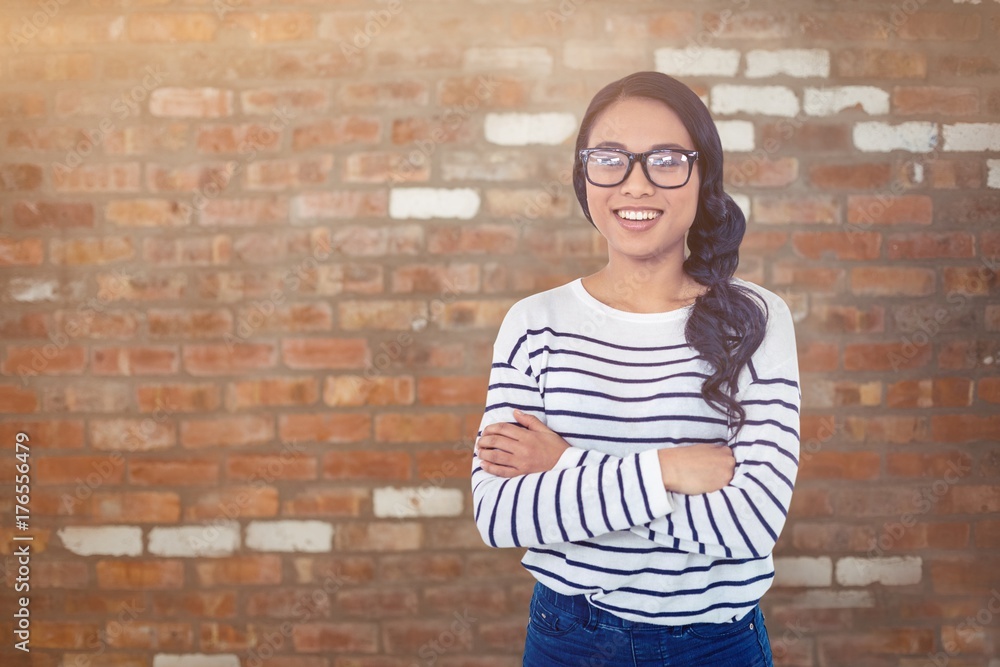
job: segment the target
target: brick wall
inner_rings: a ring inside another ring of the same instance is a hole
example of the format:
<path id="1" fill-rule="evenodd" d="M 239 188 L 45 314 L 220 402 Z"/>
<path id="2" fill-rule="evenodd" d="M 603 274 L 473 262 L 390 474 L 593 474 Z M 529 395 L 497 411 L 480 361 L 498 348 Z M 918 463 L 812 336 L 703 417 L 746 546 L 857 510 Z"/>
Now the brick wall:
<path id="1" fill-rule="evenodd" d="M 0 546 L 8 585 L 0 596 L 0 663 L 49 667 L 309 667 L 516 666 L 532 579 L 518 566 L 519 551 L 487 551 L 473 526 L 467 477 L 496 327 L 511 302 L 602 267 L 604 246 L 579 213 L 568 179 L 572 139 L 589 97 L 603 84 L 633 70 L 656 68 L 680 76 L 704 95 L 725 139 L 728 185 L 750 218 L 739 274 L 785 296 L 798 322 L 803 399 L 801 475 L 789 521 L 777 548 L 777 579 L 764 604 L 778 665 L 977 666 L 1000 664 L 1000 383 L 996 369 L 1000 353 L 1000 5 L 996 0 L 802 3 L 785 0 L 496 2 L 257 0 L 5 0 L 0 11 L 0 452 Z M 30 530 L 14 529 L 17 432 L 30 435 Z M 13 649 L 18 578 L 30 580 L 30 656 Z M 33 534 L 28 575 L 12 554 Z"/>

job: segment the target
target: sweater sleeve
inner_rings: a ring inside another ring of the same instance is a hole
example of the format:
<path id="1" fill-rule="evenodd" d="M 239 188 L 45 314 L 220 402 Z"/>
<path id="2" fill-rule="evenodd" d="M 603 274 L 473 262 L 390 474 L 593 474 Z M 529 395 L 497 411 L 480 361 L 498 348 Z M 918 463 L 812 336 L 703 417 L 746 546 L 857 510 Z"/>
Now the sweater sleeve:
<path id="1" fill-rule="evenodd" d="M 725 557 L 763 557 L 771 552 L 785 523 L 798 470 L 800 437 L 799 411 L 801 400 L 796 346 L 792 318 L 786 305 L 780 303 L 772 311 L 765 340 L 746 368 L 750 381 L 736 397 L 747 413 L 745 425 L 728 439 L 736 460 L 734 476 L 729 485 L 716 492 L 691 495 L 668 492 L 674 511 L 643 526 L 633 526 L 632 531 L 654 541 L 683 551 Z"/>
<path id="2" fill-rule="evenodd" d="M 473 457 L 471 478 L 475 521 L 485 543 L 494 547 L 524 547 L 581 540 L 647 523 L 672 511 L 672 502 L 663 485 L 656 449 L 619 457 L 571 446 L 550 471 L 505 478 L 489 474 L 481 467 L 477 449 Z M 520 409 L 546 421 L 543 396 L 527 351 L 528 329 L 515 305 L 502 322 L 494 348 L 485 409 L 476 440 L 487 425 L 499 422 L 515 423 L 512 410 Z"/>

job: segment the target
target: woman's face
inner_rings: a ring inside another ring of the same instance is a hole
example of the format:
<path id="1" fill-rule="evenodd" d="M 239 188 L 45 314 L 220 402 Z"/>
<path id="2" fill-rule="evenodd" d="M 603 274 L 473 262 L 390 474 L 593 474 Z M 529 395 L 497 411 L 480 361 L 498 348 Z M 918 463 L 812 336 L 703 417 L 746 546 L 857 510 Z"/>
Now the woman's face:
<path id="1" fill-rule="evenodd" d="M 619 186 L 601 187 L 587 182 L 587 200 L 591 217 L 596 227 L 607 240 L 610 254 L 636 259 L 660 258 L 676 252 L 683 261 L 685 234 L 693 223 L 697 210 L 700 185 L 699 171 L 696 165 L 687 183 L 680 188 L 664 189 L 656 186 L 648 180 L 637 160 L 628 177 Z M 598 116 L 589 137 L 588 148 L 604 147 L 621 148 L 636 153 L 658 148 L 694 149 L 694 143 L 682 122 L 675 112 L 663 103 L 645 98 L 630 98 L 614 103 Z"/>

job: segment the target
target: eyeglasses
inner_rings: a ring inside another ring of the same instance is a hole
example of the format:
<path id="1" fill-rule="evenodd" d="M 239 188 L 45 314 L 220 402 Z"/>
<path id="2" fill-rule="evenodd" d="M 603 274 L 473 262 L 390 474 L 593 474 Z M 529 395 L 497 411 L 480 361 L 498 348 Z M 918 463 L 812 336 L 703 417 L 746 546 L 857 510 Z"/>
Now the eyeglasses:
<path id="1" fill-rule="evenodd" d="M 699 155 L 699 151 L 675 149 L 659 149 L 638 153 L 633 153 L 623 149 L 611 148 L 588 148 L 580 151 L 579 155 L 587 180 L 595 186 L 612 187 L 620 184 L 628 178 L 637 159 L 640 163 L 644 173 L 649 181 L 658 187 L 667 189 L 683 187 L 689 180 L 695 163 Z"/>

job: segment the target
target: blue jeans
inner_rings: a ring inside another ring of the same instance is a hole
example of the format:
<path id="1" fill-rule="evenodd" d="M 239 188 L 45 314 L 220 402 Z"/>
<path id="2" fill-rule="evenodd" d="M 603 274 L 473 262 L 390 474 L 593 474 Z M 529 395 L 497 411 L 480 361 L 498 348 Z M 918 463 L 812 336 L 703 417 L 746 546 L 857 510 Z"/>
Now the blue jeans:
<path id="1" fill-rule="evenodd" d="M 530 606 L 523 667 L 773 667 L 771 649 L 759 604 L 739 620 L 730 623 L 700 623 L 678 626 L 667 626 L 626 620 L 589 604 L 582 595 L 566 596 L 536 582 Z"/>

